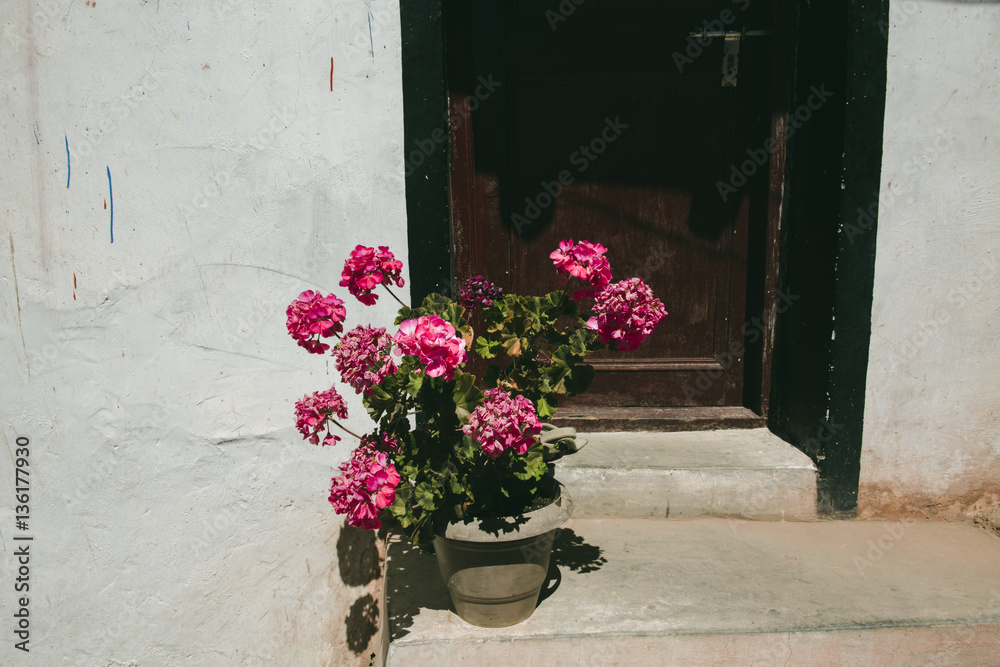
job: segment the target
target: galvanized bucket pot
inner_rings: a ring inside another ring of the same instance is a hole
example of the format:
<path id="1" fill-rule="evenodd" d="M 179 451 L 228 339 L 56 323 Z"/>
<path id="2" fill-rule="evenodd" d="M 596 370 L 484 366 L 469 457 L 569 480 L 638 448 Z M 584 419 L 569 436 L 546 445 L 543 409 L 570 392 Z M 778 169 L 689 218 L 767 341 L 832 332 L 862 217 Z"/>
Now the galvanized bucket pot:
<path id="1" fill-rule="evenodd" d="M 549 505 L 537 510 L 510 517 L 450 522 L 439 528 L 434 539 L 434 547 L 442 577 L 449 590 L 456 613 L 469 624 L 486 627 L 505 627 L 519 623 L 530 617 L 536 606 L 541 589 L 545 582 L 556 530 L 572 515 L 572 502 L 565 488 L 560 485 L 558 497 Z"/>

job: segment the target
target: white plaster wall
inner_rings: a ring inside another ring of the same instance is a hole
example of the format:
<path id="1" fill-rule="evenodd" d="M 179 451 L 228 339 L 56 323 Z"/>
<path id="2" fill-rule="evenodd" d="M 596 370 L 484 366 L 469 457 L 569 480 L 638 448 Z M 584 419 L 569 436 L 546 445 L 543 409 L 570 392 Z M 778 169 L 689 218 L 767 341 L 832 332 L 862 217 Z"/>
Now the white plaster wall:
<path id="1" fill-rule="evenodd" d="M 2 199 L 0 357 L 0 427 L 6 450 L 0 457 L 0 615 L 0 665 L 273 665 L 368 664 L 365 597 L 378 587 L 365 540 L 347 539 L 326 498 L 331 477 L 348 449 L 315 448 L 294 431 L 293 401 L 334 381 L 325 360 L 297 348 L 284 329 L 284 308 L 303 288 L 337 292 L 348 304 L 348 326 L 369 321 L 391 323 L 395 310 L 385 297 L 374 310 L 363 307 L 337 285 L 344 259 L 355 244 L 387 244 L 406 262 L 399 29 L 397 0 L 261 2 L 6 0 L 0 3 L 0 195 Z M 30 654 L 13 649 L 15 535 L 30 535 Z M 13 457 L 17 436 L 30 438 L 30 530 L 15 530 Z M 363 408 L 349 389 L 352 427 L 369 429 Z"/>
<path id="2" fill-rule="evenodd" d="M 947 0 L 893 0 L 890 6 L 888 82 L 871 343 L 862 460 L 860 504 L 862 515 L 905 513 L 959 517 L 1000 500 L 1000 222 L 1000 3 Z"/>

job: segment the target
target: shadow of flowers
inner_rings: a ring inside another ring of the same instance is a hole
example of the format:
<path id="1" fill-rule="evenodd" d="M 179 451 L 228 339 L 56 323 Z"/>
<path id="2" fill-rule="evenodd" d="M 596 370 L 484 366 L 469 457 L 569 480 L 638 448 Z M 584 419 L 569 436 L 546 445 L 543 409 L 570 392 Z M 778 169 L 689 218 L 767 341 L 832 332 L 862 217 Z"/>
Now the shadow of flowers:
<path id="1" fill-rule="evenodd" d="M 377 602 L 370 593 L 355 601 L 345 619 L 347 646 L 354 654 L 361 654 L 367 650 L 372 639 L 378 631 L 379 611 Z"/>
<path id="2" fill-rule="evenodd" d="M 336 547 L 340 579 L 346 586 L 353 587 L 365 586 L 382 577 L 382 563 L 375 532 L 349 526 L 345 523 L 341 528 Z M 344 620 L 348 648 L 357 656 L 368 650 L 372 639 L 378 631 L 380 614 L 378 602 L 370 591 L 355 600 Z"/>
<path id="3" fill-rule="evenodd" d="M 562 581 L 561 566 L 578 573 L 585 574 L 598 570 L 607 562 L 600 547 L 586 543 L 583 538 L 568 528 L 557 529 L 545 583 L 539 596 L 538 605 L 556 592 Z"/>
<path id="4" fill-rule="evenodd" d="M 602 551 L 600 547 L 586 543 L 583 538 L 575 533 L 572 529 L 567 528 L 557 531 L 555 538 L 552 554 L 552 560 L 559 564 L 582 574 L 595 571 L 607 563 L 607 559 L 602 556 Z"/>
<path id="5" fill-rule="evenodd" d="M 336 548 L 337 552 L 340 576 L 343 583 L 349 586 L 360 586 L 370 583 L 382 575 L 381 561 L 376 541 L 376 535 L 374 531 L 349 526 L 345 523 L 341 529 Z"/>
<path id="6" fill-rule="evenodd" d="M 387 615 L 392 639 L 406 636 L 416 617 L 422 609 L 443 610 L 451 608 L 451 599 L 441 577 L 436 558 L 432 550 L 413 546 L 403 534 L 397 524 L 386 534 L 387 566 Z"/>
<path id="7" fill-rule="evenodd" d="M 482 518 L 478 520 L 482 530 L 492 535 L 497 536 L 516 531 L 519 527 L 527 522 L 527 518 L 521 515 L 515 516 Z"/>

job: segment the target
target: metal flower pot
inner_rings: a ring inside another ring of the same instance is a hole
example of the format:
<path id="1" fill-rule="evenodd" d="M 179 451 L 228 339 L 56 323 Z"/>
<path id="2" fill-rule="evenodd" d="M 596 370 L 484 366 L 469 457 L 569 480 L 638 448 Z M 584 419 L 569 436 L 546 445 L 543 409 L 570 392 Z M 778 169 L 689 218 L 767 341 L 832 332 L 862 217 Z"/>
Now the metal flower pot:
<path id="1" fill-rule="evenodd" d="M 434 547 L 442 577 L 449 590 L 455 610 L 459 617 L 471 624 L 484 627 L 504 627 L 517 624 L 529 618 L 535 609 L 541 589 L 545 582 L 556 530 L 572 515 L 572 502 L 565 488 L 559 485 L 559 495 L 551 504 L 540 509 L 510 517 L 449 522 L 438 529 L 434 539 Z"/>

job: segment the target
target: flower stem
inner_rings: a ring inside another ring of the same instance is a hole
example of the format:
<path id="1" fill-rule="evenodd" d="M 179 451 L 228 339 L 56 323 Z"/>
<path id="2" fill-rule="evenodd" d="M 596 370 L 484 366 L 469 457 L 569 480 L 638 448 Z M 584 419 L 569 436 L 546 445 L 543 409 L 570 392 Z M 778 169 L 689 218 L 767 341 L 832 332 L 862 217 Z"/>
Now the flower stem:
<path id="1" fill-rule="evenodd" d="M 354 437 L 358 439 L 359 441 L 362 440 L 362 437 L 356 434 L 345 427 L 337 421 L 331 418 L 330 421 L 344 431 Z"/>
<path id="2" fill-rule="evenodd" d="M 386 290 L 400 305 L 404 307 L 409 307 L 399 299 L 385 283 L 382 283 L 382 285 Z"/>

